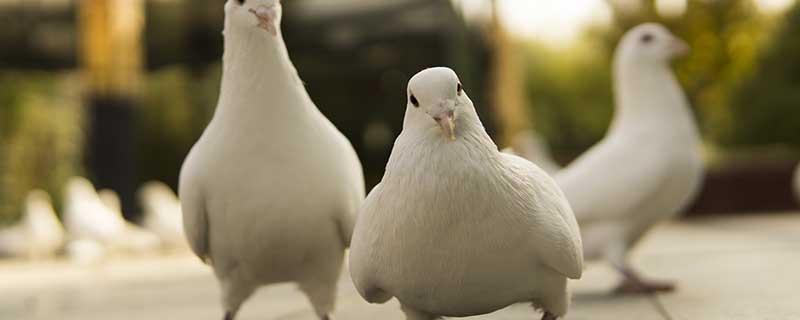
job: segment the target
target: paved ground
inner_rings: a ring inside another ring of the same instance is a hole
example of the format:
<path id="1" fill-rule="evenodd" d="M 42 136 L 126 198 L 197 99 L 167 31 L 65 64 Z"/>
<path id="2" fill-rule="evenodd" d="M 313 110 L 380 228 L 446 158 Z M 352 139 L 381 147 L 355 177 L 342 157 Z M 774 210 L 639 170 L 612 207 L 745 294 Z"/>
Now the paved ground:
<path id="1" fill-rule="evenodd" d="M 573 284 L 575 295 L 569 320 L 637 319 L 642 320 L 680 319 L 725 320 L 750 319 L 800 319 L 800 214 L 774 214 L 756 216 L 700 219 L 665 225 L 649 236 L 639 249 L 634 260 L 646 274 L 679 281 L 679 291 L 673 294 L 637 297 L 617 297 L 607 294 L 617 280 L 614 273 L 602 264 L 590 266 L 583 280 Z M 0 262 L 0 319 L 79 319 L 83 320 L 176 319 L 221 319 L 217 287 L 208 269 L 187 253 L 162 256 L 113 258 L 103 263 L 90 266 L 78 266 L 62 261 L 34 263 Z M 244 308 L 240 319 L 289 320 L 315 320 L 303 296 L 289 284 L 264 288 Z M 336 315 L 339 320 L 403 319 L 396 303 L 369 305 L 363 302 L 346 278 L 341 281 L 339 302 Z M 539 319 L 528 306 L 520 304 L 487 316 L 468 318 L 473 319 Z"/>

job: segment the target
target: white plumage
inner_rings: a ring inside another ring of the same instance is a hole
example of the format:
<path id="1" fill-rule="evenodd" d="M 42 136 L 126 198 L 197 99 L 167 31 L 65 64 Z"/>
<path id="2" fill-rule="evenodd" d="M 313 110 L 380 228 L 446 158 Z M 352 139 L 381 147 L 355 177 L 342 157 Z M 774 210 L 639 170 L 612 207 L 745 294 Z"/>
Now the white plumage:
<path id="1" fill-rule="evenodd" d="M 543 171 L 527 160 L 500 152 L 483 127 L 470 100 L 461 88 L 456 74 L 448 68 L 434 68 L 421 71 L 409 82 L 409 100 L 402 132 L 396 141 L 382 182 L 371 191 L 359 214 L 350 255 L 350 267 L 352 278 L 361 295 L 370 302 L 381 303 L 397 296 L 409 320 L 433 319 L 439 316 L 467 316 L 488 313 L 518 302 L 530 302 L 546 311 L 547 320 L 565 314 L 569 303 L 566 278 L 578 279 L 582 272 L 582 253 L 578 227 L 568 203 L 554 181 Z"/>
<path id="2" fill-rule="evenodd" d="M 581 227 L 586 259 L 608 259 L 627 279 L 619 289 L 625 292 L 670 290 L 672 285 L 643 281 L 629 268 L 626 260 L 628 251 L 657 223 L 674 216 L 686 208 L 699 190 L 703 176 L 703 164 L 700 151 L 700 139 L 688 102 L 669 65 L 671 59 L 687 50 L 687 45 L 659 24 L 644 24 L 633 29 L 624 36 L 617 50 L 614 63 L 616 109 L 613 121 L 606 137 L 565 169 L 556 174 L 555 178 L 568 198 Z"/>
<path id="3" fill-rule="evenodd" d="M 155 181 L 151 181 L 140 188 L 138 195 L 143 212 L 143 219 L 142 223 L 144 228 L 158 235 L 164 245 L 171 248 L 179 248 L 188 246 L 183 229 L 183 220 L 180 201 L 170 187 L 161 182 Z"/>
<path id="4" fill-rule="evenodd" d="M 0 231 L 0 256 L 17 257 L 24 257 L 34 259 L 39 259 L 52 256 L 62 248 L 65 238 L 65 232 L 54 210 L 49 195 L 43 190 L 32 190 L 26 197 L 24 204 L 22 220 L 16 225 Z"/>
<path id="5" fill-rule="evenodd" d="M 350 143 L 316 107 L 307 93 L 290 60 L 280 31 L 281 5 L 277 0 L 249 0 L 242 3 L 233 0 L 226 3 L 224 65 L 220 99 L 213 119 L 188 156 L 182 168 L 179 192 L 183 208 L 185 232 L 194 252 L 213 267 L 222 288 L 226 319 L 234 318 L 242 303 L 260 286 L 280 282 L 295 282 L 307 296 L 320 319 L 328 319 L 334 307 L 336 283 L 341 271 L 345 250 L 349 245 L 356 212 L 364 197 L 364 181 L 360 163 Z"/>

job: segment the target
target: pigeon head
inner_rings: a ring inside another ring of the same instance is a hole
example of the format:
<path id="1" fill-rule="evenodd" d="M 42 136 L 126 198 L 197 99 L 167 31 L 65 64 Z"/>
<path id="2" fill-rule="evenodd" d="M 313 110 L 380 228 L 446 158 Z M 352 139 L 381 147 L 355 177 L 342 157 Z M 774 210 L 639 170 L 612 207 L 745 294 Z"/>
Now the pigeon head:
<path id="1" fill-rule="evenodd" d="M 36 215 L 32 217 L 30 216 L 25 218 L 32 219 L 38 219 L 44 213 L 52 212 L 52 203 L 51 198 L 47 192 L 40 190 L 32 190 L 27 196 L 25 200 L 25 210 L 28 215 Z"/>
<path id="2" fill-rule="evenodd" d="M 282 14 L 282 8 L 280 0 L 228 0 L 225 6 L 227 25 L 238 29 L 251 30 L 265 32 L 273 36 L 277 36 L 279 30 Z"/>
<path id="3" fill-rule="evenodd" d="M 626 33 L 621 42 L 619 50 L 620 58 L 627 61 L 645 63 L 657 63 L 661 64 L 668 63 L 675 58 L 687 54 L 690 48 L 684 41 L 674 35 L 666 28 L 662 25 L 654 23 L 648 23 L 637 26 Z"/>
<path id="4" fill-rule="evenodd" d="M 465 92 L 457 75 L 453 70 L 443 67 L 424 69 L 409 80 L 408 89 L 408 112 L 425 116 L 414 119 L 425 119 L 415 121 L 424 121 L 431 126 L 438 126 L 445 137 L 452 141 L 456 141 L 456 121 L 463 110 L 459 110 L 471 103 Z"/>
<path id="5" fill-rule="evenodd" d="M 84 178 L 78 177 L 72 177 L 67 183 L 65 189 L 65 199 L 82 200 L 91 199 L 96 193 L 94 186 L 89 181 Z"/>
<path id="6" fill-rule="evenodd" d="M 139 201 L 143 204 L 148 204 L 156 202 L 167 201 L 170 199 L 175 197 L 173 192 L 171 188 L 165 184 L 161 182 L 157 181 L 152 181 L 147 183 L 140 189 L 138 193 Z"/>

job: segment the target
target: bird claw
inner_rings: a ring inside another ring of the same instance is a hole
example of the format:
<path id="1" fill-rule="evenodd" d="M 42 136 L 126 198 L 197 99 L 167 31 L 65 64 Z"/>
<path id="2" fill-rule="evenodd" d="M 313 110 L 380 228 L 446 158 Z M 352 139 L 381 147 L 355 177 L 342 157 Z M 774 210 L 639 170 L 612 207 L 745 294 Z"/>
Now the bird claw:
<path id="1" fill-rule="evenodd" d="M 626 278 L 614 291 L 615 294 L 624 295 L 650 294 L 657 293 L 665 293 L 674 291 L 676 287 L 674 283 L 663 281 L 649 281 L 638 279 L 634 279 Z"/>

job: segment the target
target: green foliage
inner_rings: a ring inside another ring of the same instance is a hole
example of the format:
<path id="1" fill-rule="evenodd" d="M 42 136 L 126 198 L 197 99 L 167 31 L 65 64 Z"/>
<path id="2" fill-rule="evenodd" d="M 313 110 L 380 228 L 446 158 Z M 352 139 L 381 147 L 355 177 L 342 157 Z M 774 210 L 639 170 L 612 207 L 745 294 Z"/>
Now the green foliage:
<path id="1" fill-rule="evenodd" d="M 220 65 L 213 65 L 205 71 L 198 74 L 187 72 L 185 68 L 177 67 L 169 67 L 153 73 L 148 76 L 145 89 L 140 100 L 141 104 L 137 119 L 139 136 L 138 147 L 141 183 L 154 179 L 167 182 L 176 187 L 181 164 L 189 150 L 200 135 L 213 114 L 219 89 Z"/>
<path id="2" fill-rule="evenodd" d="M 57 199 L 61 192 L 61 187 L 68 178 L 79 171 L 81 159 L 82 137 L 81 125 L 82 121 L 82 112 L 72 77 L 54 77 L 44 74 L 5 72 L 0 74 L 0 116 L 2 126 L 0 130 L 0 141 L 2 145 L 0 153 L 0 224 L 15 220 L 20 214 L 22 202 L 28 191 L 34 188 L 45 189 Z"/>
<path id="3" fill-rule="evenodd" d="M 612 101 L 610 79 L 610 55 L 589 42 L 578 48 L 564 52 L 529 45 L 525 50 L 527 73 L 527 92 L 532 110 L 534 127 L 550 141 L 556 153 L 574 156 L 589 147 L 602 137 L 610 120 L 612 112 Z"/>
<path id="4" fill-rule="evenodd" d="M 800 3 L 788 12 L 785 20 L 758 60 L 757 68 L 752 77 L 748 78 L 738 89 L 734 95 L 732 107 L 735 129 L 725 142 L 732 145 L 789 144 L 800 148 L 800 39 L 797 35 L 797 31 L 800 26 Z"/>
<path id="5" fill-rule="evenodd" d="M 776 19 L 759 13 L 752 0 L 715 1 L 689 0 L 687 10 L 683 16 L 672 18 L 659 18 L 652 0 L 644 0 L 641 12 L 615 12 L 615 24 L 609 29 L 593 28 L 575 47 L 559 50 L 555 50 L 529 45 L 526 49 L 529 98 L 535 126 L 551 143 L 558 158 L 572 158 L 601 138 L 609 123 L 613 103 L 610 67 L 616 45 L 625 31 L 641 23 L 652 21 L 663 23 L 677 35 L 687 41 L 693 49 L 690 55 L 675 62 L 675 70 L 695 110 L 699 125 L 707 142 L 729 146 L 753 146 L 770 143 L 790 143 L 800 146 L 800 108 L 800 40 L 792 31 L 800 28 L 800 9 L 795 8 L 779 34 L 770 42 Z M 772 43 L 763 58 L 759 59 L 759 52 L 768 43 Z"/>

